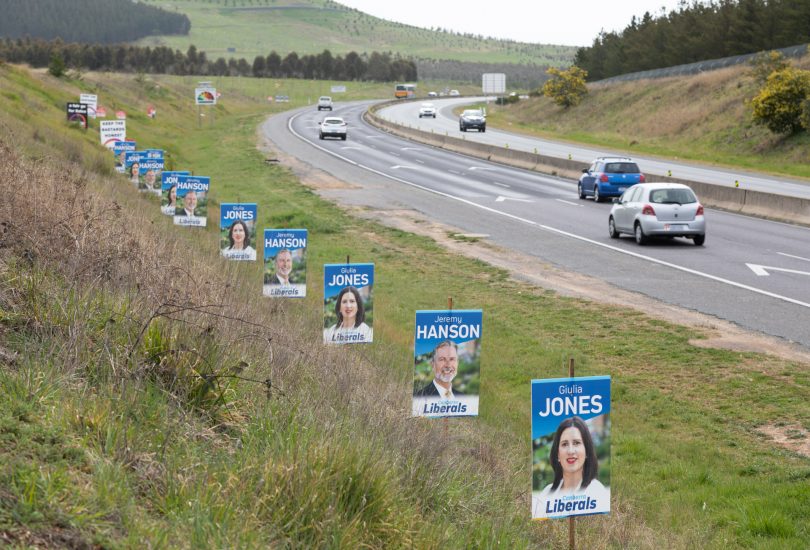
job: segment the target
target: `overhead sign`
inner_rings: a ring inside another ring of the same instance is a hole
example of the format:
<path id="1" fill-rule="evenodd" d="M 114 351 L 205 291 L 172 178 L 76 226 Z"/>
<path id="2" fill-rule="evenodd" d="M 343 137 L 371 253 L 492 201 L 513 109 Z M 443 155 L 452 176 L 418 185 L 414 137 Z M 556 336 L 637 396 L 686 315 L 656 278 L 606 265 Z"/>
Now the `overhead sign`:
<path id="1" fill-rule="evenodd" d="M 264 229 L 264 265 L 263 295 L 270 297 L 287 297 L 302 298 L 306 296 L 306 250 L 308 233 L 306 229 Z"/>
<path id="2" fill-rule="evenodd" d="M 610 411 L 610 376 L 591 377 L 532 380 L 531 392 L 532 423 L 531 428 L 532 450 L 532 519 L 564 518 L 571 516 L 610 513 L 610 452 L 611 434 Z"/>
<path id="3" fill-rule="evenodd" d="M 97 112 L 98 96 L 94 94 L 86 94 L 82 93 L 84 94 L 80 94 L 80 103 L 85 103 L 88 107 L 88 114 L 90 118 L 96 118 Z"/>
<path id="4" fill-rule="evenodd" d="M 480 355 L 482 335 L 482 310 L 416 311 L 414 350 L 414 375 L 412 415 L 436 418 L 451 416 L 478 416 L 480 380 Z"/>
<path id="5" fill-rule="evenodd" d="M 218 95 L 215 88 L 205 86 L 207 87 L 199 87 L 195 89 L 195 101 L 197 105 L 215 105 L 217 100 Z"/>
<path id="6" fill-rule="evenodd" d="M 100 143 L 111 150 L 114 146 L 116 141 L 125 141 L 126 137 L 126 120 L 103 120 L 99 122 L 99 127 Z"/>
<path id="7" fill-rule="evenodd" d="M 506 91 L 506 75 L 503 73 L 484 73 L 482 76 L 482 90 L 484 94 L 504 94 Z"/>
<path id="8" fill-rule="evenodd" d="M 66 105 L 66 110 L 67 120 L 70 122 L 77 122 L 81 124 L 83 128 L 87 129 L 88 109 L 87 105 L 82 103 L 68 102 Z"/>

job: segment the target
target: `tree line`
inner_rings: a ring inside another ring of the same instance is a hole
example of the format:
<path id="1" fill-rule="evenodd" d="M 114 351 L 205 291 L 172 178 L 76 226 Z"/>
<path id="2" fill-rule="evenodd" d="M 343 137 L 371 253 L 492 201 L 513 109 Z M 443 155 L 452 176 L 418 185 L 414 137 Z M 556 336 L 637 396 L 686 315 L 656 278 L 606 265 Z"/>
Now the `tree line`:
<path id="1" fill-rule="evenodd" d="M 149 35 L 188 35 L 192 24 L 186 15 L 171 12 L 160 8 L 129 0 L 3 0 L 0 21 L 0 36 L 7 38 L 33 37 L 49 40 L 60 38 L 67 42 L 82 42 L 107 44 L 134 41 Z"/>
<path id="2" fill-rule="evenodd" d="M 639 19 L 633 18 L 628 26 L 621 32 L 600 33 L 591 47 L 580 48 L 575 55 L 575 65 L 587 71 L 589 80 L 598 80 L 622 74 L 756 52 L 810 42 L 810 2 L 802 0 L 711 0 L 705 3 L 695 0 L 690 4 L 683 0 L 678 9 L 656 17 L 647 12 Z"/>
<path id="3" fill-rule="evenodd" d="M 120 44 L 114 45 L 66 43 L 59 39 L 49 41 L 38 39 L 0 39 L 0 59 L 12 63 L 26 63 L 34 67 L 47 67 L 56 59 L 68 68 L 97 71 L 210 76 L 250 76 L 262 78 L 294 78 L 357 81 L 417 81 L 417 70 L 415 62 L 386 53 L 373 52 L 369 55 L 350 52 L 345 57 L 332 55 L 328 49 L 319 54 L 299 56 L 295 51 L 283 57 L 273 50 L 266 56 L 256 56 L 251 64 L 246 59 L 224 58 L 210 60 L 204 52 L 191 45 L 185 53 L 162 46 L 152 48 Z"/>

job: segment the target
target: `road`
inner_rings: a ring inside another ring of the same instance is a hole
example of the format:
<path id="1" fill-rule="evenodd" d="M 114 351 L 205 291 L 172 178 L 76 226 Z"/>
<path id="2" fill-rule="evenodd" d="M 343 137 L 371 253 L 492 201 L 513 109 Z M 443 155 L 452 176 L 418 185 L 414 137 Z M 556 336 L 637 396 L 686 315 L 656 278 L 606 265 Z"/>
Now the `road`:
<path id="1" fill-rule="evenodd" d="M 611 204 L 577 200 L 574 182 L 466 157 L 391 136 L 366 124 L 361 117 L 368 102 L 337 104 L 334 114 L 342 116 L 350 123 L 348 141 L 317 139 L 317 123 L 325 115 L 310 107 L 271 118 L 261 128 L 281 150 L 356 185 L 356 189 L 333 194 L 341 202 L 375 207 L 413 209 L 467 233 L 482 234 L 500 246 L 540 258 L 563 269 L 578 272 L 650 297 L 734 322 L 740 326 L 783 338 L 810 349 L 810 229 L 708 209 L 706 246 L 698 247 L 680 238 L 640 247 L 630 238 L 610 239 L 607 233 L 607 217 Z"/>
<path id="2" fill-rule="evenodd" d="M 582 146 L 573 143 L 557 142 L 500 131 L 489 126 L 483 135 L 475 131 L 459 132 L 458 119 L 452 112 L 455 107 L 476 103 L 482 106 L 487 98 L 475 98 L 430 100 L 438 109 L 438 117 L 418 119 L 418 109 L 422 102 L 408 102 L 387 107 L 379 111 L 378 115 L 391 121 L 428 131 L 454 136 L 502 147 L 506 144 L 512 149 L 537 153 L 559 158 L 568 158 L 590 164 L 596 156 L 612 155 L 627 156 L 627 152 L 614 151 Z M 631 154 L 645 173 L 664 175 L 671 171 L 672 177 L 730 187 L 738 181 L 742 188 L 776 194 L 810 199 L 810 181 L 768 176 L 742 170 L 738 171 L 637 155 Z"/>

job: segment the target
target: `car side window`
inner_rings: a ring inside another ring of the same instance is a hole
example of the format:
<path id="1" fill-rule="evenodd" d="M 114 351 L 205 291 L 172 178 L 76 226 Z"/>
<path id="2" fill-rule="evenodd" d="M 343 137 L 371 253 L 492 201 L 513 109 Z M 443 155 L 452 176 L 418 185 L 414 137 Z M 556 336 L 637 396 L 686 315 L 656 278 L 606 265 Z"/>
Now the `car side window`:
<path id="1" fill-rule="evenodd" d="M 635 202 L 637 201 L 642 190 L 638 187 L 632 187 L 626 194 L 627 196 L 624 202 Z"/>

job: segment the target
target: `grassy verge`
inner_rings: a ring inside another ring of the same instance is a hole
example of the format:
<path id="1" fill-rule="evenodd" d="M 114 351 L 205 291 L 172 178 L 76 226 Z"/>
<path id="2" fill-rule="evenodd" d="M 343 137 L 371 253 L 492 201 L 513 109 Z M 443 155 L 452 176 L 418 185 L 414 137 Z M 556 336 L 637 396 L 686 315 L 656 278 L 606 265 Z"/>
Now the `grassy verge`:
<path id="1" fill-rule="evenodd" d="M 325 349 L 320 343 L 321 310 L 318 290 L 299 302 L 261 300 L 259 266 L 231 265 L 216 258 L 216 230 L 178 231 L 158 213 L 158 206 L 103 169 L 107 156 L 96 156 L 93 137 L 63 126 L 60 105 L 78 86 L 0 67 L 4 91 L 0 122 L 15 135 L 14 146 L 39 162 L 22 159 L 4 143 L 2 163 L 11 184 L 0 218 L 8 224 L 0 252 L 0 479 L 0 538 L 18 545 L 95 543 L 110 547 L 419 547 L 544 547 L 565 545 L 565 522 L 529 523 L 529 379 L 561 376 L 567 357 L 576 357 L 579 375 L 611 374 L 614 378 L 613 513 L 576 522 L 580 546 L 606 547 L 806 546 L 810 540 L 808 524 L 810 461 L 763 436 L 764 428 L 787 429 L 806 441 L 810 421 L 808 365 L 689 345 L 700 333 L 613 307 L 560 297 L 511 280 L 507 273 L 477 260 L 451 255 L 430 240 L 352 218 L 301 186 L 285 167 L 267 165 L 255 147 L 256 126 L 269 109 L 262 99 L 228 81 L 213 123 L 197 129 L 194 109 L 186 105 L 184 80 L 104 76 L 102 93 L 136 112 L 140 96 L 152 89 L 159 118 L 131 117 L 130 132 L 139 142 L 166 146 L 177 165 L 212 177 L 212 195 L 217 202 L 251 199 L 259 203 L 259 225 L 310 228 L 309 286 L 317 290 L 323 277 L 319 265 L 345 257 L 377 263 L 375 344 L 358 349 Z M 484 308 L 481 418 L 441 424 L 408 419 L 413 310 L 441 307 L 450 294 L 459 308 Z M 23 106 L 36 123 L 15 114 Z"/>

